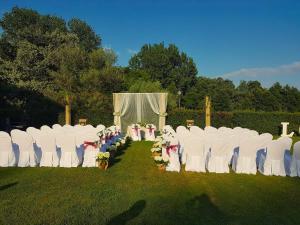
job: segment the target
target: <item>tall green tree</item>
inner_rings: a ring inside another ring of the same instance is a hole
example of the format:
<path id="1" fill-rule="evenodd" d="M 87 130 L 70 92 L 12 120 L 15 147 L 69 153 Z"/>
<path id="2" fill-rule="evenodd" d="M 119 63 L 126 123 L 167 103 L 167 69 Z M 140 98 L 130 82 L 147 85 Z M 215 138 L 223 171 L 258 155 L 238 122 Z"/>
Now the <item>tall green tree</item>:
<path id="1" fill-rule="evenodd" d="M 89 25 L 85 22 L 79 19 L 75 18 L 73 18 L 68 22 L 68 26 L 70 30 L 70 32 L 75 34 L 79 39 L 80 44 L 85 50 L 89 52 L 96 49 L 100 47 L 101 43 L 101 39 L 93 30 L 90 25 Z"/>
<path id="2" fill-rule="evenodd" d="M 161 83 L 162 87 L 167 89 L 170 85 L 175 84 L 176 90 L 174 90 L 174 93 L 180 90 L 184 95 L 188 89 L 188 88 L 192 86 L 196 79 L 197 71 L 196 66 L 191 57 L 189 57 L 184 53 L 179 51 L 179 50 L 175 45 L 171 44 L 166 48 L 163 43 L 158 44 L 150 45 L 144 45 L 139 52 L 132 57 L 129 62 L 129 68 L 136 71 L 142 70 L 149 74 L 151 81 L 158 81 Z"/>

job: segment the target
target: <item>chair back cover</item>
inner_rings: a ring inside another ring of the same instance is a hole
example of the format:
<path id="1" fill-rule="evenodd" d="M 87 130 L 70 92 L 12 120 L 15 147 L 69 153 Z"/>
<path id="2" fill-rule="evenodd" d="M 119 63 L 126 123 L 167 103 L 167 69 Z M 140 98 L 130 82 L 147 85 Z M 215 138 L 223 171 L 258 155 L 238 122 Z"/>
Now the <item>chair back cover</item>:
<path id="1" fill-rule="evenodd" d="M 36 159 L 33 142 L 33 139 L 31 135 L 25 132 L 20 130 L 15 129 L 11 131 L 11 136 L 14 148 L 15 148 L 15 152 L 18 156 L 18 162 L 17 162 L 19 167 L 34 166 L 36 166 Z"/>
<path id="2" fill-rule="evenodd" d="M 0 167 L 3 167 L 14 166 L 16 162 L 15 154 L 14 154 L 12 145 L 11 138 L 8 133 L 1 131 L 0 132 Z"/>
<path id="3" fill-rule="evenodd" d="M 42 125 L 44 126 L 41 126 L 40 130 L 43 131 L 47 132 L 51 132 L 54 130 L 52 129 L 48 126 L 46 125 Z"/>

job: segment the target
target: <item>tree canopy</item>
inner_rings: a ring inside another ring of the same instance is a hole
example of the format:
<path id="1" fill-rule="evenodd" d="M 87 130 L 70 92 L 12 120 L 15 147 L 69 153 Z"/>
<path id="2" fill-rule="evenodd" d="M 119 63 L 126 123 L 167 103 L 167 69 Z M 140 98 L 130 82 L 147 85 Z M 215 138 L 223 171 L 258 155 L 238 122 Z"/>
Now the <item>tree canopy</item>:
<path id="1" fill-rule="evenodd" d="M 117 56 L 112 49 L 106 49 L 101 46 L 101 38 L 88 23 L 77 18 L 67 21 L 57 16 L 40 14 L 36 11 L 29 9 L 14 7 L 0 19 L 0 24 L 2 31 L 0 35 L 0 118 L 13 117 L 17 120 L 24 120 L 33 124 L 59 117 L 62 113 L 65 93 L 72 96 L 73 118 L 86 117 L 92 120 L 106 124 L 112 123 L 112 92 L 169 92 L 169 110 L 176 107 L 180 98 L 182 107 L 194 109 L 203 109 L 205 96 L 209 95 L 212 99 L 213 110 L 218 111 L 246 110 L 257 111 L 282 111 L 293 112 L 300 111 L 300 93 L 297 88 L 276 83 L 269 88 L 265 88 L 257 81 L 243 81 L 236 87 L 232 81 L 221 78 L 211 78 L 199 76 L 197 68 L 192 58 L 180 50 L 173 44 L 166 45 L 162 43 L 154 44 L 145 44 L 136 54 L 132 56 L 127 67 L 117 66 Z M 38 105 L 39 110 L 33 110 Z M 178 95 L 179 90 L 182 94 Z"/>

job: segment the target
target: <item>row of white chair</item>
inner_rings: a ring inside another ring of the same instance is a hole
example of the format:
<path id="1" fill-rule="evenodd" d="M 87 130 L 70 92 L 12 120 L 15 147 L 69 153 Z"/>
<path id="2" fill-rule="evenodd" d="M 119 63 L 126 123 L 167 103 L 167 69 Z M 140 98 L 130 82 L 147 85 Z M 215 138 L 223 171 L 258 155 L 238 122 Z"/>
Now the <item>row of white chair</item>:
<path id="1" fill-rule="evenodd" d="M 282 137 L 277 140 L 273 140 L 273 136 L 268 133 L 260 134 L 255 131 L 243 128 L 237 127 L 233 129 L 224 127 L 218 129 L 213 127 L 206 127 L 204 130 L 196 126 L 191 127 L 188 129 L 182 126 L 177 127 L 176 132 L 169 126 L 165 126 L 163 130 L 163 138 L 177 144 L 178 145 L 177 152 L 179 156 L 174 163 L 171 159 L 169 164 L 177 165 L 176 171 L 180 170 L 177 161 L 179 161 L 184 164 L 187 171 L 206 172 L 206 171 L 220 173 L 228 173 L 231 165 L 232 169 L 237 173 L 256 174 L 257 170 L 265 175 L 276 175 L 283 176 L 287 175 L 294 176 L 299 176 L 300 153 L 298 153 L 300 144 L 296 143 L 294 147 L 294 155 L 291 159 L 290 149 L 293 141 L 287 137 Z"/>
<path id="2" fill-rule="evenodd" d="M 43 126 L 39 129 L 29 127 L 26 131 L 16 130 L 11 130 L 11 136 L 5 132 L 0 132 L 0 166 L 4 167 L 16 165 L 20 167 L 35 166 L 41 166 L 54 167 L 58 166 L 65 167 L 76 167 L 80 165 L 89 167 L 92 166 L 96 166 L 96 156 L 100 150 L 94 143 L 98 141 L 101 142 L 100 147 L 106 151 L 106 148 L 113 143 L 118 135 L 116 127 L 110 127 L 110 129 L 105 129 L 104 125 L 98 125 L 96 128 L 90 125 L 84 126 L 72 126 L 68 125 L 63 127 L 56 124 L 51 128 L 47 126 Z M 103 133 L 101 141 L 99 138 L 99 132 Z M 105 138 L 106 134 L 110 135 L 109 139 Z"/>
<path id="3" fill-rule="evenodd" d="M 140 125 L 138 124 L 131 124 L 128 128 L 127 135 L 130 136 L 133 141 L 140 141 L 144 138 L 147 141 L 154 141 L 155 139 L 155 133 L 157 129 L 155 125 L 153 124 L 147 124 L 144 131 L 142 136 L 142 129 Z"/>

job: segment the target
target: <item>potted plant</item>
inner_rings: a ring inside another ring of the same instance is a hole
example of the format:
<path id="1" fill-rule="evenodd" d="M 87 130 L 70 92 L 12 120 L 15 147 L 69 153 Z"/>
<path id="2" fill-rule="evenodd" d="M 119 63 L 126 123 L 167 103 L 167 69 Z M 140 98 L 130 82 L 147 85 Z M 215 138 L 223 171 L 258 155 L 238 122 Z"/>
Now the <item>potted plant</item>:
<path id="1" fill-rule="evenodd" d="M 99 152 L 97 156 L 96 160 L 98 163 L 98 167 L 104 170 L 106 170 L 108 168 L 108 164 L 110 156 L 110 153 L 108 152 Z"/>
<path id="2" fill-rule="evenodd" d="M 169 160 L 160 156 L 156 156 L 155 158 L 154 156 L 154 160 L 156 164 L 157 165 L 159 170 L 164 171 L 165 171 L 166 167 L 169 163 Z"/>

